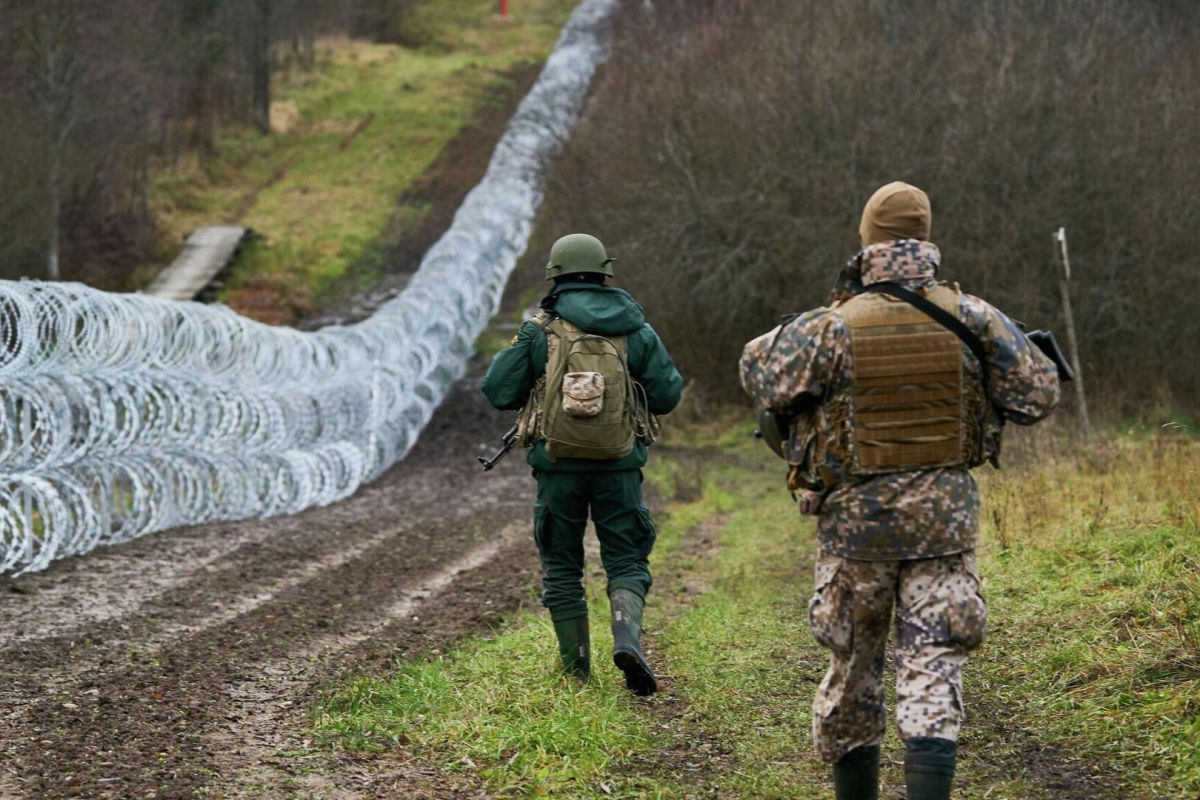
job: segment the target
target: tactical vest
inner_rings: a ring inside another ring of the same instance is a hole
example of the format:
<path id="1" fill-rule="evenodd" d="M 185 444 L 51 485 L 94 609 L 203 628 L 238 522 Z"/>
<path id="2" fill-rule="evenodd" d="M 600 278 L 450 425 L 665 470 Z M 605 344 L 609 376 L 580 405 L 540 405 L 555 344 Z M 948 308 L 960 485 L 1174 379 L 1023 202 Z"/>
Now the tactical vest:
<path id="1" fill-rule="evenodd" d="M 859 294 L 837 307 L 849 330 L 854 371 L 847 410 L 848 419 L 839 438 L 847 472 L 854 477 L 937 467 L 974 466 L 981 462 L 982 425 L 986 403 L 980 381 L 968 379 L 965 349 L 959 337 L 908 303 L 875 293 Z M 924 291 L 925 298 L 957 316 L 959 292 L 948 287 L 936 286 Z"/>

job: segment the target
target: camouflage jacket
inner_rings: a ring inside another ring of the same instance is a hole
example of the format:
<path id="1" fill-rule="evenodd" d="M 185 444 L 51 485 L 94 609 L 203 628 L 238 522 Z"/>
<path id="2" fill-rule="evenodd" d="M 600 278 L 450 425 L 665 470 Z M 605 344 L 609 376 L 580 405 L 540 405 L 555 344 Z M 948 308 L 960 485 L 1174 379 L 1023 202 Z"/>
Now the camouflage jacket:
<path id="1" fill-rule="evenodd" d="M 819 468 L 833 477 L 833 486 L 820 507 L 818 528 L 822 549 L 838 556 L 867 560 L 926 558 L 966 551 L 975 548 L 980 506 L 978 487 L 967 469 L 953 467 L 916 470 L 859 478 L 850 477 L 834 448 L 818 448 L 824 463 L 813 464 L 813 438 L 832 435 L 828 411 L 853 390 L 854 367 L 848 326 L 837 310 L 839 304 L 873 283 L 892 281 L 913 290 L 934 284 L 940 255 L 935 245 L 911 239 L 871 245 L 851 259 L 839 277 L 830 306 L 814 309 L 747 343 L 739 365 L 742 385 L 759 405 L 779 414 L 796 415 L 786 450 L 789 462 L 813 473 Z M 986 456 L 995 461 L 1005 420 L 1028 425 L 1047 416 L 1059 402 L 1060 390 L 1055 365 L 1031 343 L 1013 321 L 983 300 L 964 293 L 959 296 L 958 319 L 980 338 L 986 352 L 992 410 L 982 432 Z M 966 380 L 981 381 L 981 367 L 965 345 Z"/>

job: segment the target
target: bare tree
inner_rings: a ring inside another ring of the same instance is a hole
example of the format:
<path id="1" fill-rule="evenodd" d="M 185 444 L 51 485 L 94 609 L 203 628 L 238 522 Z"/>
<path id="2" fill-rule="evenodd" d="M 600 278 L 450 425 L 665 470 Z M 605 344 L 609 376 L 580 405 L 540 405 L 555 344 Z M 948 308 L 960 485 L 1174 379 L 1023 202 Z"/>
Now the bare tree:
<path id="1" fill-rule="evenodd" d="M 729 371 L 745 341 L 779 316 L 825 303 L 837 268 L 857 249 L 857 217 L 862 203 L 881 183 L 902 178 L 928 189 L 934 204 L 934 238 L 944 251 L 941 275 L 1032 324 L 1063 328 L 1055 272 L 1046 254 L 1045 231 L 1064 224 L 1072 231 L 1072 255 L 1089 268 L 1075 288 L 1080 355 L 1095 385 L 1129 388 L 1092 395 L 1101 412 L 1147 416 L 1173 407 L 1200 414 L 1200 362 L 1175 357 L 1181 344 L 1200 341 L 1193 238 L 1200 223 L 1200 47 L 1200 5 L 1172 0 L 1003 0 L 754 0 L 659 0 L 647 11 L 633 2 L 619 19 L 614 49 L 585 117 L 552 173 L 539 237 L 546 247 L 558 231 L 598 231 L 628 266 L 621 278 L 652 312 L 681 367 L 711 393 L 733 400 L 741 396 Z"/>
<path id="2" fill-rule="evenodd" d="M 70 0 L 45 0 L 34 5 L 25 27 L 26 46 L 32 56 L 29 60 L 30 84 L 43 117 L 46 170 L 48 242 L 46 256 L 46 274 L 49 279 L 56 280 L 60 277 L 60 245 L 62 210 L 62 172 L 64 157 L 70 135 L 78 120 L 78 92 L 82 68 L 78 50 L 78 7 Z"/>
<path id="3" fill-rule="evenodd" d="M 251 26 L 251 44 L 250 55 L 252 78 L 252 117 L 257 128 L 264 134 L 270 134 L 271 70 L 272 65 L 271 52 L 272 37 L 271 0 L 253 0 L 253 18 Z"/>

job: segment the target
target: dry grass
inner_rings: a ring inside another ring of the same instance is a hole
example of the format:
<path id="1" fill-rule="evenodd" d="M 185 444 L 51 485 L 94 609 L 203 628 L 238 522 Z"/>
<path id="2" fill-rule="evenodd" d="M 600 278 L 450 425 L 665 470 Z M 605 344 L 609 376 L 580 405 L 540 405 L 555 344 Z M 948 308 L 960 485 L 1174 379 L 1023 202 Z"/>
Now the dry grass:
<path id="1" fill-rule="evenodd" d="M 320 712 L 324 733 L 352 747 L 400 747 L 449 772 L 473 772 L 496 796 L 527 796 L 541 792 L 582 797 L 829 797 L 829 769 L 815 758 L 809 738 L 809 706 L 828 657 L 805 630 L 814 543 L 811 520 L 801 519 L 783 489 L 779 463 L 749 437 L 750 426 L 724 418 L 722 424 L 674 425 L 647 473 L 660 498 L 677 498 L 658 513 L 660 536 L 652 564 L 658 579 L 648 607 L 649 639 L 667 689 L 647 704 L 630 703 L 598 656 L 598 683 L 574 692 L 552 674 L 555 655 L 545 619 L 520 618 L 495 638 L 471 643 L 444 659 L 404 667 L 392 681 L 356 681 Z M 1065 430 L 1036 429 L 1011 441 L 1010 468 L 980 471 L 987 521 L 981 547 L 992 632 L 967 669 L 967 715 L 955 796 L 972 800 L 1146 800 L 1196 796 L 1200 789 L 1200 499 L 1193 487 L 1200 476 L 1200 439 L 1172 433 L 1113 433 L 1084 443 Z M 903 746 L 891 729 L 884 740 L 884 797 L 901 796 Z M 591 582 L 595 610 L 605 611 L 596 580 Z M 592 619 L 602 648 L 605 619 Z"/>
<path id="2" fill-rule="evenodd" d="M 1200 591 L 1200 441 L 1185 435 L 1139 433 L 1102 437 L 1070 447 L 1041 444 L 1050 455 L 1013 473 L 984 473 L 985 525 L 981 559 L 995 630 L 971 687 L 981 700 L 1034 732 L 1039 739 L 1119 766 L 1129 783 L 1176 797 L 1200 790 Z"/>

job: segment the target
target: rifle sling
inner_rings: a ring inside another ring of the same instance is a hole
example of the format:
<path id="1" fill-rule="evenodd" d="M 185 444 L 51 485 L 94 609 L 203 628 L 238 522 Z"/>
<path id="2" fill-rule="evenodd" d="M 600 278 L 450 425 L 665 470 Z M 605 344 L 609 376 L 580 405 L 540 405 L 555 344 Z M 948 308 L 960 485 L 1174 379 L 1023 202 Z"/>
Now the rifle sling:
<path id="1" fill-rule="evenodd" d="M 895 283 L 889 282 L 872 283 L 864 288 L 864 292 L 876 292 L 888 295 L 906 302 L 929 316 L 935 321 L 956 335 L 971 351 L 979 363 L 985 396 L 990 398 L 989 368 L 984 347 L 979 338 L 956 317 L 921 295 Z"/>

